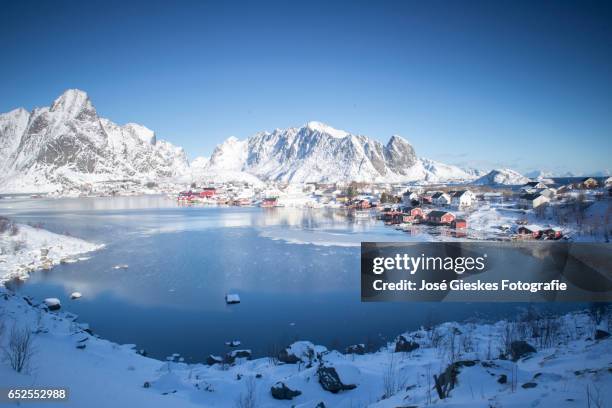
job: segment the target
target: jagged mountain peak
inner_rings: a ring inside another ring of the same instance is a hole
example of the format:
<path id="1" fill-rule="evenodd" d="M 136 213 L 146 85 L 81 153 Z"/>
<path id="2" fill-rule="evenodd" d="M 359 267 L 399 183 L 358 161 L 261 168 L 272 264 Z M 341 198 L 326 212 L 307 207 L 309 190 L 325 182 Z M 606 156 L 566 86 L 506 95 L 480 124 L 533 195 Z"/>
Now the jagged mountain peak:
<path id="1" fill-rule="evenodd" d="M 142 125 L 131 123 L 121 126 L 98 116 L 94 107 L 86 93 L 77 89 L 68 89 L 49 106 L 35 109 L 29 114 L 16 110 L 0 116 L 0 192 L 31 192 L 53 191 L 89 185 L 96 182 L 131 179 L 142 181 L 181 176 L 187 172 L 189 167 L 184 151 L 164 141 L 157 141 L 154 132 Z"/>
<path id="2" fill-rule="evenodd" d="M 311 131 L 329 135 L 337 138 L 341 138 L 345 137 L 349 135 L 349 133 L 343 130 L 336 129 L 324 123 L 317 121 L 311 121 L 302 127 Z"/>
<path id="3" fill-rule="evenodd" d="M 303 126 L 258 133 L 243 141 L 232 138 L 217 146 L 210 159 L 205 165 L 207 172 L 218 175 L 232 172 L 236 175 L 250 174 L 265 180 L 288 182 L 387 181 L 446 180 L 470 179 L 470 176 L 457 167 L 418 159 L 412 145 L 405 139 L 397 135 L 392 136 L 386 145 L 374 139 L 340 130 L 320 122 L 312 121 Z"/>
<path id="4" fill-rule="evenodd" d="M 88 111 L 91 113 L 95 114 L 95 110 L 86 92 L 78 89 L 68 89 L 53 102 L 50 109 L 51 112 L 62 112 L 69 117 L 76 117 L 84 111 Z"/>

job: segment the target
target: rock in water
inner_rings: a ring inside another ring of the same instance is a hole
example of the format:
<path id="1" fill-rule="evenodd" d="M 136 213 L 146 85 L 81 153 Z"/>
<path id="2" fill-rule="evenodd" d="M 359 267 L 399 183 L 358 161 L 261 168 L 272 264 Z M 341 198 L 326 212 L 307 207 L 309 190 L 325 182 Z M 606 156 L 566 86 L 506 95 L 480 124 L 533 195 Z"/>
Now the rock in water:
<path id="1" fill-rule="evenodd" d="M 273 398 L 281 400 L 290 400 L 297 396 L 301 395 L 303 393 L 298 390 L 293 390 L 288 387 L 285 383 L 281 382 L 277 382 L 276 384 L 271 387 L 271 393 Z"/>
<path id="2" fill-rule="evenodd" d="M 59 299 L 55 298 L 46 298 L 45 300 L 44 298 L 44 303 L 50 311 L 59 310 L 61 307 L 61 303 Z"/>
<path id="3" fill-rule="evenodd" d="M 77 299 L 81 298 L 82 296 L 83 295 L 79 292 L 73 292 L 70 297 L 70 298 L 74 300 Z"/>
<path id="4" fill-rule="evenodd" d="M 229 304 L 236 304 L 240 303 L 240 298 L 238 294 L 226 294 L 225 297 L 226 303 Z"/>

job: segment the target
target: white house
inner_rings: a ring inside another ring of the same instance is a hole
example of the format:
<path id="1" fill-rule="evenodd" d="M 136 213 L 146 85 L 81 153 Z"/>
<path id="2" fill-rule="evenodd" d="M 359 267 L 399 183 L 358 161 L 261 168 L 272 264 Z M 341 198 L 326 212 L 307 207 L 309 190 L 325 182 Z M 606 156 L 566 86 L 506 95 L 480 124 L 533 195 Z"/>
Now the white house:
<path id="1" fill-rule="evenodd" d="M 522 208 L 536 208 L 544 204 L 547 204 L 551 200 L 545 196 L 538 193 L 527 193 L 529 194 L 524 194 L 519 197 L 519 206 Z"/>
<path id="2" fill-rule="evenodd" d="M 471 206 L 475 203 L 476 197 L 471 191 L 467 190 L 463 190 L 459 191 L 452 192 L 451 201 L 452 205 L 459 207 L 467 207 Z"/>
<path id="3" fill-rule="evenodd" d="M 411 206 L 413 200 L 414 201 L 418 201 L 419 197 L 417 193 L 411 191 L 407 191 L 403 193 L 402 198 L 402 204 L 406 205 L 407 206 Z"/>
<path id="4" fill-rule="evenodd" d="M 432 199 L 432 204 L 441 206 L 450 205 L 451 203 L 451 198 L 449 194 L 442 192 L 437 192 L 432 195 L 431 199 Z"/>
<path id="5" fill-rule="evenodd" d="M 553 188 L 550 187 L 539 190 L 538 190 L 535 192 L 546 197 L 550 199 L 553 199 L 555 196 L 557 191 Z"/>

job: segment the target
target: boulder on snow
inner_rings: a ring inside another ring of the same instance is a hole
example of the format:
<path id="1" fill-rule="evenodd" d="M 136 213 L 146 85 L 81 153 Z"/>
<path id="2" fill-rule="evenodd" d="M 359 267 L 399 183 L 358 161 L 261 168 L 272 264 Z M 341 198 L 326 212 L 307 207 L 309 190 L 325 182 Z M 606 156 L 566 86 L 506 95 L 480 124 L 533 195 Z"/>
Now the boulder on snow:
<path id="1" fill-rule="evenodd" d="M 238 294 L 226 294 L 225 297 L 226 303 L 229 304 L 236 304 L 240 303 L 240 298 Z"/>
<path id="2" fill-rule="evenodd" d="M 277 382 L 276 384 L 271 387 L 271 393 L 273 398 L 281 400 L 290 400 L 302 394 L 300 390 L 293 390 L 288 387 L 285 383 L 281 382 Z"/>
<path id="3" fill-rule="evenodd" d="M 346 390 L 351 390 L 357 387 L 357 378 L 359 374 L 359 371 L 356 367 L 347 365 L 338 365 L 334 366 L 320 366 L 317 371 L 319 382 L 324 390 L 334 393 Z"/>
<path id="4" fill-rule="evenodd" d="M 530 382 L 523 384 L 521 387 L 525 389 L 528 389 L 537 387 L 537 383 L 533 382 Z"/>
<path id="5" fill-rule="evenodd" d="M 409 340 L 404 336 L 400 335 L 396 343 L 395 348 L 395 352 L 410 352 L 415 350 L 419 348 L 419 344 L 413 341 Z"/>
<path id="6" fill-rule="evenodd" d="M 44 304 L 46 305 L 48 309 L 52 311 L 55 310 L 59 310 L 61 307 L 61 303 L 59 299 L 55 298 L 48 298 L 44 299 Z"/>
<path id="7" fill-rule="evenodd" d="M 72 294 L 71 292 L 70 299 L 74 300 L 77 299 L 78 299 L 82 297 L 82 294 L 79 292 L 73 292 Z"/>
<path id="8" fill-rule="evenodd" d="M 278 356 L 279 361 L 287 364 L 308 363 L 312 363 L 318 360 L 322 352 L 326 351 L 326 348 L 322 346 L 316 346 L 312 343 L 307 341 L 299 341 L 292 344 L 280 352 Z"/>
<path id="9" fill-rule="evenodd" d="M 238 350 L 230 351 L 232 352 L 226 354 L 225 361 L 227 363 L 232 364 L 239 358 L 243 358 L 250 359 L 252 355 L 251 350 L 247 350 L 246 349 L 242 350 Z"/>
<path id="10" fill-rule="evenodd" d="M 206 359 L 206 364 L 210 366 L 214 365 L 215 364 L 222 364 L 223 362 L 223 358 L 219 356 L 211 355 L 209 355 Z"/>
<path id="11" fill-rule="evenodd" d="M 595 332 L 595 340 L 602 340 L 610 337 L 610 333 L 606 331 L 601 329 L 597 329 Z"/>
<path id="12" fill-rule="evenodd" d="M 513 361 L 516 361 L 523 357 L 536 352 L 535 348 L 525 341 L 519 340 L 521 341 L 513 341 L 510 345 L 510 350 L 511 356 Z"/>
<path id="13" fill-rule="evenodd" d="M 507 382 L 507 375 L 505 374 L 501 374 L 497 381 L 500 384 L 506 384 Z"/>
<path id="14" fill-rule="evenodd" d="M 345 353 L 346 354 L 354 354 L 361 355 L 365 354 L 366 350 L 366 348 L 364 344 L 354 344 L 356 345 L 351 345 L 346 348 Z"/>
<path id="15" fill-rule="evenodd" d="M 471 360 L 461 360 L 453 363 L 447 366 L 447 368 L 442 373 L 433 376 L 436 390 L 440 399 L 444 399 L 449 396 L 450 391 L 452 391 L 457 383 L 457 378 L 461 370 L 460 369 L 464 367 L 472 367 L 476 365 L 477 361 Z"/>

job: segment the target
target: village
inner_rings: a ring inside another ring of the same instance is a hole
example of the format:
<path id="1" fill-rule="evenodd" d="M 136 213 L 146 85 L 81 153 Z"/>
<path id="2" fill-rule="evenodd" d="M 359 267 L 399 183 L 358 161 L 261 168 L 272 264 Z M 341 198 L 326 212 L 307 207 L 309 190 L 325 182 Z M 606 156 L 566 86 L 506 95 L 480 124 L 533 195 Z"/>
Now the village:
<path id="1" fill-rule="evenodd" d="M 182 206 L 207 205 L 273 208 L 288 207 L 335 210 L 354 222 L 379 222 L 412 235 L 427 234 L 438 239 L 515 240 L 560 240 L 609 242 L 611 223 L 612 178 L 575 178 L 564 183 L 548 179 L 531 181 L 519 186 L 508 185 L 488 186 L 464 184 L 460 185 L 440 185 L 344 183 L 269 184 L 262 188 L 244 183 L 210 183 L 202 187 L 192 183 L 189 189 L 168 196 Z"/>

